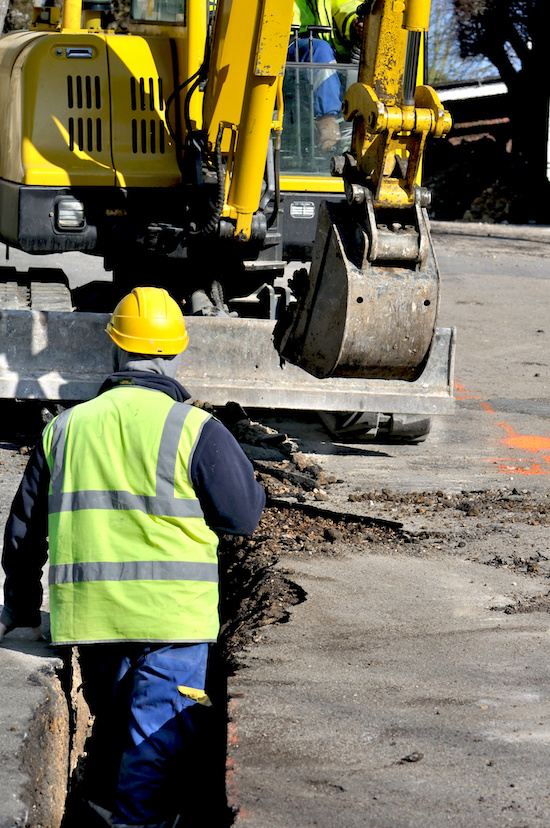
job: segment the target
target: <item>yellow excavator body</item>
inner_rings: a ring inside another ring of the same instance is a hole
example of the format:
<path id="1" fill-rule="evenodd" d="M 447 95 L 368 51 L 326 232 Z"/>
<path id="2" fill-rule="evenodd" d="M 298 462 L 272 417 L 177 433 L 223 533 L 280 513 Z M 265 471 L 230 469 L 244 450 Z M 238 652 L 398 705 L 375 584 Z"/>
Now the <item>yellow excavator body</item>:
<path id="1" fill-rule="evenodd" d="M 53 7 L 38 9 L 30 32 L 14 32 L 0 38 L 0 99 L 6 114 L 0 125 L 0 242 L 32 254 L 79 251 L 102 257 L 114 274 L 110 299 L 134 286 L 137 272 L 168 289 L 190 314 L 220 317 L 193 319 L 185 380 L 198 394 L 218 405 L 235 398 L 244 405 L 349 410 L 447 411 L 451 408 L 453 334 L 436 331 L 439 279 L 426 221 L 427 196 L 420 183 L 422 155 L 427 137 L 444 135 L 451 123 L 432 89 L 416 85 L 421 34 L 427 25 L 428 0 L 383 0 L 371 5 L 365 24 L 358 78 L 343 95 L 341 112 L 349 125 L 349 147 L 332 161 L 333 178 L 328 181 L 303 171 L 279 181 L 278 168 L 283 120 L 283 79 L 294 10 L 293 0 L 218 0 L 214 15 L 209 0 L 132 0 L 131 17 L 121 25 L 106 24 L 97 2 L 89 8 L 79 0 L 65 0 L 61 14 Z M 0 293 L 0 395 L 76 399 L 91 395 L 103 372 L 104 352 L 89 345 L 105 321 L 97 308 L 70 295 L 68 303 L 33 283 L 6 287 Z M 290 188 L 345 196 L 345 203 L 323 207 L 309 278 L 296 281 L 296 302 L 288 288 L 273 287 L 287 264 L 281 254 L 280 192 Z M 22 311 L 27 294 L 31 335 L 25 338 Z M 267 308 L 266 319 L 257 319 L 259 306 Z"/>
<path id="2" fill-rule="evenodd" d="M 5 149 L 0 159 L 0 174 L 3 179 L 18 183 L 37 186 L 108 187 L 121 186 L 174 187 L 181 179 L 173 141 L 167 128 L 164 102 L 173 90 L 171 46 L 168 39 L 150 39 L 78 32 L 70 35 L 29 32 L 0 42 L 3 59 L 0 68 L 1 83 L 19 104 L 12 107 L 13 118 L 0 124 L 0 142 Z M 116 109 L 110 105 L 116 99 Z"/>

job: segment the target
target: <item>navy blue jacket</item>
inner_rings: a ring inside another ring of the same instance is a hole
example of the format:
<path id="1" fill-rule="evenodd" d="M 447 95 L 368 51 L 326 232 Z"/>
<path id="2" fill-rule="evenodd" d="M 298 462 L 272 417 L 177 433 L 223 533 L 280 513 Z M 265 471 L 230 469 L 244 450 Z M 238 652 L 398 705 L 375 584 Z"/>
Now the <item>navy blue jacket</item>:
<path id="1" fill-rule="evenodd" d="M 5 531 L 2 565 L 6 574 L 4 589 L 4 606 L 0 620 L 7 626 L 39 626 L 42 591 L 40 580 L 47 556 L 49 469 L 40 440 L 30 456 L 24 475 L 13 502 Z M 255 479 L 252 465 L 231 433 L 217 419 L 210 419 L 205 423 L 192 459 L 191 479 L 208 525 L 218 534 L 250 535 L 256 527 L 265 504 L 265 492 Z M 164 391 L 180 402 L 190 397 L 176 381 L 166 377 L 126 372 L 110 377 L 101 389 L 100 394 L 119 383 L 121 377 L 138 385 Z"/>

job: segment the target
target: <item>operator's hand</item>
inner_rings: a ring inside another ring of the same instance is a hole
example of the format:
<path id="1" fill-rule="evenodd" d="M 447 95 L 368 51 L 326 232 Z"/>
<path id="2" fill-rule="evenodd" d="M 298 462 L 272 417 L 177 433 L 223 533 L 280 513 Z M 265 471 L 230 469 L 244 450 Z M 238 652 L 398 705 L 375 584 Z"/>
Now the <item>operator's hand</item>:
<path id="1" fill-rule="evenodd" d="M 363 36 L 364 24 L 364 17 L 356 16 L 353 21 L 353 25 L 356 35 L 361 42 Z"/>
<path id="2" fill-rule="evenodd" d="M 44 641 L 46 640 L 42 632 L 41 626 L 32 628 L 32 640 L 37 641 Z M 3 639 L 4 635 L 12 629 L 8 627 L 0 621 L 0 643 Z"/>
<path id="3" fill-rule="evenodd" d="M 330 152 L 340 139 L 341 135 L 340 128 L 337 118 L 333 115 L 325 115 L 315 121 L 318 133 L 317 142 L 318 149 L 322 152 Z"/>

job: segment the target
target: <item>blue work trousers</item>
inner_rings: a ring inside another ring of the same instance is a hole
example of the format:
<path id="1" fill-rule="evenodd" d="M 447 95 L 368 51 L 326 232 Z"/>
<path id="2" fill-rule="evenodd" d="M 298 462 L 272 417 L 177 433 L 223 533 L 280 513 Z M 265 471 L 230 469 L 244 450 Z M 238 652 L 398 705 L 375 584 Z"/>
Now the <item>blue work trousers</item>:
<path id="1" fill-rule="evenodd" d="M 327 115 L 339 116 L 341 109 L 342 93 L 340 80 L 337 71 L 325 67 L 314 70 L 313 88 L 314 117 L 317 119 Z M 333 49 L 327 41 L 316 38 L 312 38 L 311 42 L 312 46 L 311 62 L 316 63 L 335 64 L 335 57 Z M 310 62 L 310 39 L 299 37 L 298 42 L 298 62 Z M 296 61 L 295 40 L 291 40 L 286 58 L 290 61 Z"/>
<path id="2" fill-rule="evenodd" d="M 138 644 L 81 645 L 80 656 L 84 695 L 92 713 L 96 717 L 85 772 L 86 797 L 112 814 L 111 825 L 136 825 L 174 820 L 178 813 L 184 814 L 184 805 L 190 794 L 185 788 L 192 778 L 191 770 L 196 771 L 197 757 L 196 744 L 198 723 L 207 712 L 206 708 L 180 693 L 178 685 L 204 690 L 208 655 L 208 644 L 146 646 Z"/>

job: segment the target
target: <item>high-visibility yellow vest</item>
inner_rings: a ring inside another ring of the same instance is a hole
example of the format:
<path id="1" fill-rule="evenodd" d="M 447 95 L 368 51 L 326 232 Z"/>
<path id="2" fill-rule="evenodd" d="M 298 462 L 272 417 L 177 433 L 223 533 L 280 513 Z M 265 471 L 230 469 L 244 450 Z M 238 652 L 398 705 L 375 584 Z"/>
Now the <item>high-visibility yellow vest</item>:
<path id="1" fill-rule="evenodd" d="M 305 34 L 308 26 L 332 26 L 332 34 L 324 33 L 317 35 L 329 42 L 337 54 L 343 58 L 349 57 L 350 52 L 353 45 L 353 22 L 356 17 L 356 10 L 360 0 L 294 0 L 294 11 L 293 24 L 300 26 L 300 32 Z"/>
<path id="2" fill-rule="evenodd" d="M 49 497 L 50 597 L 52 636 L 53 643 L 78 643 L 132 641 L 193 643 L 215 641 L 219 632 L 217 538 L 206 522 L 190 478 L 192 456 L 208 414 L 197 408 L 175 401 L 162 392 L 129 385 L 114 388 L 57 416 L 45 429 L 42 441 L 50 471 Z"/>

